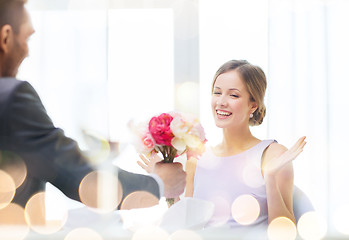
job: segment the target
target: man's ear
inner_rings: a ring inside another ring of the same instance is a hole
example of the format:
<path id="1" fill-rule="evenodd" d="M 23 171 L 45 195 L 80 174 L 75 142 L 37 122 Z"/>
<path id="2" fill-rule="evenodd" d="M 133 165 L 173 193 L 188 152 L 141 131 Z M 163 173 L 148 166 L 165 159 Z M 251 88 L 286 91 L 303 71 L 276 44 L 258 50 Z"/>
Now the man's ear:
<path id="1" fill-rule="evenodd" d="M 11 45 L 12 32 L 13 34 L 12 27 L 9 25 L 7 24 L 3 26 L 2 27 L 0 30 L 0 51 L 6 53 L 9 51 L 10 43 Z"/>

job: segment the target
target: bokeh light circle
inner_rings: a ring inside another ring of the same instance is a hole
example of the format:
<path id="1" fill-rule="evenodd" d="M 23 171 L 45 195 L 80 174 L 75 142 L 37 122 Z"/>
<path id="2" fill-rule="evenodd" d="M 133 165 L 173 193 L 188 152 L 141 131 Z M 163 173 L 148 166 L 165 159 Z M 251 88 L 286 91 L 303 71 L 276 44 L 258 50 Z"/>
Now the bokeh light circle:
<path id="1" fill-rule="evenodd" d="M 231 207 L 231 209 L 232 215 L 236 222 L 237 222 L 242 225 L 248 225 L 254 223 L 258 217 L 260 213 L 260 206 L 258 202 L 253 196 L 249 195 L 242 195 L 237 198 L 234 201 Z"/>
<path id="2" fill-rule="evenodd" d="M 149 226 L 138 229 L 134 234 L 133 233 L 132 240 L 168 240 L 169 236 L 169 234 L 164 230 L 158 227 L 154 226 Z"/>
<path id="3" fill-rule="evenodd" d="M 180 229 L 171 234 L 169 240 L 202 240 L 201 236 L 195 232 L 191 231 L 192 230 Z"/>
<path id="4" fill-rule="evenodd" d="M 26 222 L 25 220 L 24 209 L 20 206 L 16 204 L 12 203 L 6 207 L 0 210 L 0 239 L 13 240 L 23 240 L 28 235 L 29 231 L 29 227 Z"/>
<path id="5" fill-rule="evenodd" d="M 103 238 L 95 231 L 91 229 L 87 228 L 76 228 L 68 233 L 64 239 L 65 240 L 103 240 Z"/>
<path id="6" fill-rule="evenodd" d="M 214 205 L 214 212 L 212 217 L 211 218 L 212 223 L 211 224 L 212 226 L 217 227 L 224 225 L 229 219 L 231 215 L 231 206 L 224 193 L 221 193 L 223 194 L 217 192 L 212 194 L 214 196 L 210 200 Z"/>
<path id="7" fill-rule="evenodd" d="M 160 203 L 159 202 L 159 201 L 157 197 L 156 197 L 152 194 L 148 192 L 142 191 L 138 191 L 134 192 L 125 197 L 124 201 L 122 202 L 121 207 L 120 209 L 124 210 L 128 210 L 138 208 L 145 208 L 154 206 Z"/>
<path id="8" fill-rule="evenodd" d="M 15 183 L 12 177 L 6 172 L 2 170 L 0 170 L 0 209 L 5 208 L 12 201 L 16 191 L 16 188 Z"/>
<path id="9" fill-rule="evenodd" d="M 79 188 L 79 194 L 81 201 L 87 206 L 98 212 L 102 213 L 106 213 L 114 211 L 120 203 L 122 198 L 123 193 L 122 186 L 115 174 L 105 171 L 93 171 L 85 176 L 81 182 Z"/>
<path id="10" fill-rule="evenodd" d="M 297 230 L 295 224 L 289 219 L 285 217 L 279 217 L 277 218 L 276 218 L 269 224 L 267 232 L 268 234 L 269 240 L 292 240 L 296 239 L 297 235 Z"/>
<path id="11" fill-rule="evenodd" d="M 45 201 L 46 195 L 43 191 L 32 196 L 28 201 L 25 207 L 25 218 L 27 223 L 32 230 L 41 234 L 50 234 L 54 233 L 58 231 L 63 227 L 67 220 L 68 216 L 68 212 L 64 202 L 60 201 L 60 198 L 56 199 L 55 203 L 55 207 L 60 209 L 60 214 L 57 216 L 50 216 L 50 219 L 46 215 L 46 210 L 47 212 Z"/>
<path id="12" fill-rule="evenodd" d="M 191 81 L 180 83 L 176 89 L 176 106 L 184 112 L 189 112 L 194 113 L 197 111 L 199 103 L 198 101 L 199 97 L 199 87 L 198 83 Z"/>
<path id="13" fill-rule="evenodd" d="M 327 225 L 325 219 L 318 214 L 318 213 L 314 211 L 310 211 L 302 215 L 299 220 L 297 224 L 298 231 L 300 236 L 304 239 L 309 240 L 322 239 L 325 235 L 327 231 Z"/>
<path id="14" fill-rule="evenodd" d="M 25 162 L 17 154 L 7 151 L 0 151 L 0 169 L 1 169 L 10 175 L 14 181 L 16 188 L 17 188 L 22 185 L 22 184 L 26 178 L 27 174 L 27 168 Z"/>
<path id="15" fill-rule="evenodd" d="M 264 183 L 263 179 L 261 175 L 261 169 L 256 166 L 253 164 L 247 164 L 244 168 L 242 172 L 242 177 L 245 184 L 250 187 L 255 188 L 261 187 Z"/>

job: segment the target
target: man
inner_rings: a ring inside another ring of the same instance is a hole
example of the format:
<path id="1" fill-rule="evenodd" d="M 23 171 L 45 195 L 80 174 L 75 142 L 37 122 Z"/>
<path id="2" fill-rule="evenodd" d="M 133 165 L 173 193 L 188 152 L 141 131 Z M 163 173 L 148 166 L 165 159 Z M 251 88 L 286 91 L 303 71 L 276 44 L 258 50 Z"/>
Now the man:
<path id="1" fill-rule="evenodd" d="M 37 93 L 28 82 L 15 79 L 19 67 L 23 60 L 28 54 L 28 48 L 27 41 L 34 32 L 29 15 L 24 6 L 27 0 L 0 0 L 0 151 L 14 153 L 20 157 L 25 162 L 27 169 L 27 175 L 23 184 L 17 189 L 13 202 L 25 206 L 29 198 L 36 193 L 44 190 L 46 182 L 50 182 L 70 198 L 80 201 L 79 190 L 80 183 L 85 176 L 93 171 L 86 158 L 81 152 L 76 142 L 65 136 L 63 130 L 55 127 L 46 112 Z M 182 168 L 181 164 L 165 164 L 161 163 L 156 165 L 154 177 L 130 173 L 118 168 L 117 169 L 119 180 L 122 186 L 122 200 L 131 193 L 137 191 L 148 191 L 158 198 L 163 195 L 167 197 L 176 197 L 184 191 L 186 175 Z M 0 168 L 2 159 L 0 155 Z"/>

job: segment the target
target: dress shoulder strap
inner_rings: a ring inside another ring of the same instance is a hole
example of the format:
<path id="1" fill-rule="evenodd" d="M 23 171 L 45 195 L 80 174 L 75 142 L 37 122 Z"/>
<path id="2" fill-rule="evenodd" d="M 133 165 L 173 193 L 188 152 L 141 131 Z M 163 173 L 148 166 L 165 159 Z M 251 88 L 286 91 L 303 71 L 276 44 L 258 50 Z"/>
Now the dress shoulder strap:
<path id="1" fill-rule="evenodd" d="M 266 140 L 262 140 L 253 150 L 250 154 L 253 154 L 255 161 L 257 161 L 257 164 L 260 166 L 262 158 L 263 155 L 265 151 L 272 143 L 277 142 L 277 141 L 273 139 L 270 139 Z"/>

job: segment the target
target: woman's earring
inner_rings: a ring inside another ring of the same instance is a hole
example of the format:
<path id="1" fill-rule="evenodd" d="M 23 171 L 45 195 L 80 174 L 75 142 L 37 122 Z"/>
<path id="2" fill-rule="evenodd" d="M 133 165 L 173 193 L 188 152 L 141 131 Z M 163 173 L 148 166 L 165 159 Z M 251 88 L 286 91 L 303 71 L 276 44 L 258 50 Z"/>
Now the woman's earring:
<path id="1" fill-rule="evenodd" d="M 253 118 L 253 113 L 252 113 L 248 116 L 251 118 Z"/>

